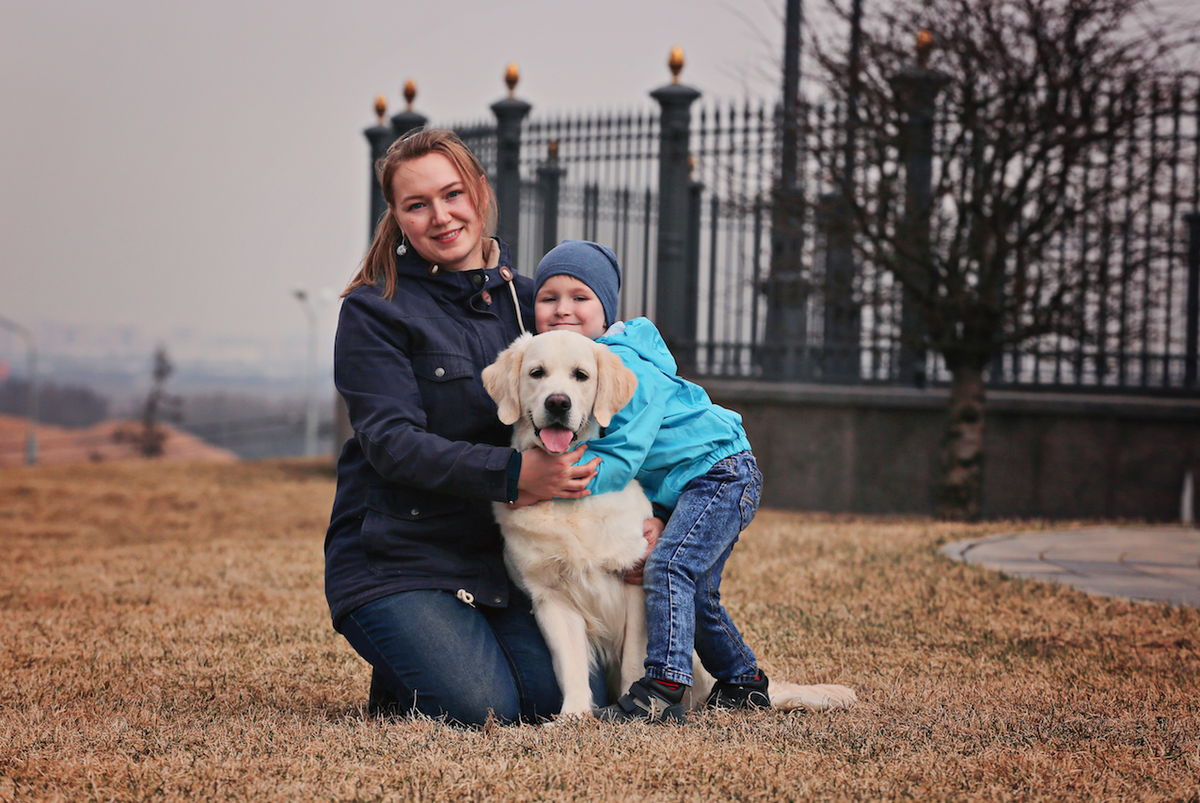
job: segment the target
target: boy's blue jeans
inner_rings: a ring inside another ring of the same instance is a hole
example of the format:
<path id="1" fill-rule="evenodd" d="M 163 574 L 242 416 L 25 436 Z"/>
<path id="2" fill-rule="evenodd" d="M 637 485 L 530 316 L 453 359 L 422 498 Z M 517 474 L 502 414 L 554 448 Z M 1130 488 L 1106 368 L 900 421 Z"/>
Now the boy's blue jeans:
<path id="1" fill-rule="evenodd" d="M 707 670 L 717 679 L 734 683 L 755 680 L 758 671 L 756 659 L 720 603 L 721 572 L 741 532 L 752 520 L 760 503 L 762 478 L 753 454 L 747 450 L 720 461 L 705 474 L 689 482 L 644 568 L 648 640 L 645 668 L 647 677 L 691 685 L 693 647 Z"/>

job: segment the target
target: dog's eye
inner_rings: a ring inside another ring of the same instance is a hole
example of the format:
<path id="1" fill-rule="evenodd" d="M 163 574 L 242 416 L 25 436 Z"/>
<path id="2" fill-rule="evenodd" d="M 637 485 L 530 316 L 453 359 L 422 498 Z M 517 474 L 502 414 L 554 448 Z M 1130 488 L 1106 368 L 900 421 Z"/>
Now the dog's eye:
<path id="1" fill-rule="evenodd" d="M 545 372 L 543 368 L 539 367 L 535 367 L 529 371 L 529 376 L 535 379 L 539 379 L 545 376 Z"/>
<path id="2" fill-rule="evenodd" d="M 581 370 L 575 370 L 572 375 L 575 380 L 581 382 L 586 382 L 589 378 L 587 373 Z"/>

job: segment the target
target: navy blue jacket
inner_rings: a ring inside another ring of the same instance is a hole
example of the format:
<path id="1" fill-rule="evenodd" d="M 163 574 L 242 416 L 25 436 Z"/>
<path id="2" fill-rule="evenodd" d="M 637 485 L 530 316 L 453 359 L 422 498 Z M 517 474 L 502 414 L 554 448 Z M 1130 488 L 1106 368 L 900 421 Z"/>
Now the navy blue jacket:
<path id="1" fill-rule="evenodd" d="M 510 587 L 503 563 L 501 537 L 492 515 L 491 501 L 508 501 L 511 429 L 499 423 L 495 405 L 482 386 L 481 371 L 520 334 L 513 298 L 499 267 L 512 268 L 507 246 L 501 243 L 498 269 L 430 273 L 430 265 L 412 250 L 397 260 L 397 285 L 391 301 L 382 298 L 382 285 L 354 289 L 342 302 L 335 347 L 335 385 L 347 404 L 354 436 L 346 442 L 338 462 L 337 491 L 325 542 L 327 599 L 335 628 L 343 615 L 366 603 L 396 592 L 419 589 L 466 590 L 481 605 L 506 606 Z M 532 280 L 515 276 L 526 328 L 533 331 Z"/>

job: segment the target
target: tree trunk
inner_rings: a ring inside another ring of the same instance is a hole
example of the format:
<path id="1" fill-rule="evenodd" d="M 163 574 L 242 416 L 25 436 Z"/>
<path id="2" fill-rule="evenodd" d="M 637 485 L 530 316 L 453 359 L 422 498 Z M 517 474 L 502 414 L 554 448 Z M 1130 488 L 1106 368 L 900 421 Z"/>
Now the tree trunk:
<path id="1" fill-rule="evenodd" d="M 984 451 L 983 447 L 985 396 L 982 368 L 960 365 L 952 371 L 951 393 L 946 426 L 941 445 L 941 471 L 936 494 L 936 513 L 941 518 L 951 520 L 973 520 L 979 518 L 981 506 Z"/>

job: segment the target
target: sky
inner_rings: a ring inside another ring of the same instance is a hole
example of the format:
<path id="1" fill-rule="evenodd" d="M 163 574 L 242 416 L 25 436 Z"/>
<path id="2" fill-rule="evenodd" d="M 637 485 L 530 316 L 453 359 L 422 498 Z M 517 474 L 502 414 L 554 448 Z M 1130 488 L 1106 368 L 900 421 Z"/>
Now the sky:
<path id="1" fill-rule="evenodd" d="M 504 68 L 515 61 L 522 72 L 516 95 L 534 105 L 532 115 L 653 107 L 647 93 L 669 82 L 668 53 L 677 44 L 686 52 L 682 80 L 711 100 L 772 99 L 778 95 L 784 0 L 508 0 L 502 3 L 267 0 L 6 0 L 0 32 L 0 315 L 39 333 L 64 324 L 123 326 L 169 346 L 177 338 L 303 342 L 307 320 L 292 291 L 339 291 L 352 276 L 366 246 L 369 168 L 364 128 L 374 124 L 373 99 L 384 93 L 392 115 L 403 102 L 400 87 L 411 77 L 419 87 L 415 108 L 436 123 L 486 119 L 490 104 L 505 96 Z M 330 301 L 320 311 L 321 352 L 329 356 L 337 305 Z"/>

